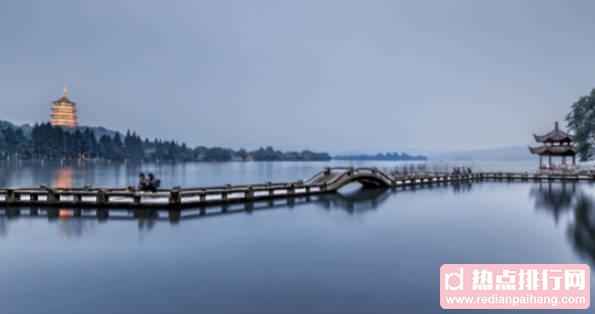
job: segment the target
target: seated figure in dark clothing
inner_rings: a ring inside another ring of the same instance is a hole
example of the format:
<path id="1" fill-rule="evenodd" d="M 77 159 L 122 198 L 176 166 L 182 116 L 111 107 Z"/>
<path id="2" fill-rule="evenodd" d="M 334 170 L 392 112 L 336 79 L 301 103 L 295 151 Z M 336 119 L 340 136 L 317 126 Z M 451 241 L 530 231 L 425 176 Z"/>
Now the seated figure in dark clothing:
<path id="1" fill-rule="evenodd" d="M 148 176 L 148 190 L 155 193 L 160 186 L 160 180 L 156 178 L 155 177 L 152 173 L 149 173 Z"/>
<path id="2" fill-rule="evenodd" d="M 146 191 L 148 190 L 149 182 L 146 178 L 144 173 L 142 172 L 140 173 L 139 174 L 139 181 L 137 187 L 138 190 L 141 191 Z"/>

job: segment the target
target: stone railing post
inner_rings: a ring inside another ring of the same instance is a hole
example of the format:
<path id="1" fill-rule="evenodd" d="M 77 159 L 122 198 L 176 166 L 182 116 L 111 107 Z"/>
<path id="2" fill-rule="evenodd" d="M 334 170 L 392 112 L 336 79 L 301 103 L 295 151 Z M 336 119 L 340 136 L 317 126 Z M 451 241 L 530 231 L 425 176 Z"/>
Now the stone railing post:
<path id="1" fill-rule="evenodd" d="M 105 205 L 109 200 L 109 198 L 105 190 L 99 190 L 96 196 L 96 201 L 97 205 Z"/>
<path id="2" fill-rule="evenodd" d="M 179 206 L 181 203 L 181 196 L 179 187 L 175 187 L 170 191 L 169 200 L 169 205 L 172 206 Z"/>
<path id="3" fill-rule="evenodd" d="M 253 186 L 249 186 L 245 192 L 245 199 L 248 200 L 252 200 L 254 196 Z"/>
<path id="4" fill-rule="evenodd" d="M 134 192 L 133 199 L 133 204 L 138 206 L 139 205 L 141 204 L 141 200 L 142 198 L 140 192 Z"/>
<path id="5" fill-rule="evenodd" d="M 55 203 L 59 201 L 59 195 L 57 195 L 53 189 L 47 189 L 47 202 L 50 203 Z"/>
<path id="6" fill-rule="evenodd" d="M 15 191 L 11 189 L 7 189 L 9 190 L 6 190 L 5 198 L 5 202 L 8 203 L 13 203 L 17 201 L 17 197 Z"/>

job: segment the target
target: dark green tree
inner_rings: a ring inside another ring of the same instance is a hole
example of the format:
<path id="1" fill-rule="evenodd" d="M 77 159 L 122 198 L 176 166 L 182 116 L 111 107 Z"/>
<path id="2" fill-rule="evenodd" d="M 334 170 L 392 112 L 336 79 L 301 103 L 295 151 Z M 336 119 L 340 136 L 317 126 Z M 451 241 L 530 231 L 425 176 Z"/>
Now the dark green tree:
<path id="1" fill-rule="evenodd" d="M 139 160 L 144 158 L 144 147 L 142 139 L 134 132 L 127 131 L 124 140 L 124 152 L 125 158 L 133 160 Z"/>
<path id="2" fill-rule="evenodd" d="M 595 89 L 593 89 L 589 95 L 582 97 L 571 106 L 571 110 L 565 119 L 567 120 L 569 129 L 574 132 L 574 143 L 575 141 L 577 151 L 582 161 L 588 160 L 593 158 L 595 154 L 594 146 L 595 142 Z"/>
<path id="3" fill-rule="evenodd" d="M 178 143 L 173 140 L 168 141 L 143 139 L 134 132 L 128 131 L 124 137 L 118 133 L 109 133 L 103 132 L 99 140 L 95 131 L 89 128 L 83 128 L 69 129 L 57 126 L 53 126 L 49 123 L 35 124 L 27 134 L 22 127 L 16 127 L 9 123 L 7 127 L 0 129 L 0 159 L 36 159 L 40 160 L 79 159 L 96 158 L 114 160 L 128 159 L 133 160 L 193 161 L 215 161 L 246 160 L 249 155 L 260 161 L 278 161 L 282 160 L 293 161 L 329 160 L 330 156 L 325 153 L 317 153 L 309 151 L 295 152 L 283 152 L 275 150 L 271 147 L 262 148 L 248 153 L 245 149 L 235 150 L 229 148 L 200 146 L 193 149 L 189 148 L 185 143 Z"/>
<path id="4" fill-rule="evenodd" d="M 110 150 L 113 144 L 112 143 L 112 139 L 110 136 L 106 135 L 102 135 L 99 140 L 99 156 L 102 158 L 107 159 L 111 159 L 111 152 Z"/>

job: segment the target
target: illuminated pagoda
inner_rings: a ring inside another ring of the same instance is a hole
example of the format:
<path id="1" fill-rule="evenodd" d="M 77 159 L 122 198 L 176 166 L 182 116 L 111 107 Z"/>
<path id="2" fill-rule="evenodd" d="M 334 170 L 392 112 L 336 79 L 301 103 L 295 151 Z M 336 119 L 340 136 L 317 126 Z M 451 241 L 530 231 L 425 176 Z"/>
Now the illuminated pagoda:
<path id="1" fill-rule="evenodd" d="M 530 153 L 539 155 L 540 165 L 540 169 L 555 169 L 554 165 L 552 161 L 552 157 L 561 157 L 561 169 L 568 169 L 566 159 L 568 157 L 572 157 L 572 167 L 576 167 L 576 149 L 572 146 L 573 136 L 559 129 L 558 122 L 555 122 L 555 129 L 544 135 L 534 135 L 535 140 L 544 145 L 537 147 L 529 147 Z M 544 156 L 548 156 L 548 163 L 545 167 L 542 162 Z"/>
<path id="2" fill-rule="evenodd" d="M 67 96 L 67 90 L 66 85 L 63 90 L 63 96 L 59 99 L 53 102 L 52 112 L 51 117 L 51 124 L 55 126 L 60 126 L 64 127 L 73 128 L 78 125 L 76 109 L 76 103 L 72 102 Z"/>

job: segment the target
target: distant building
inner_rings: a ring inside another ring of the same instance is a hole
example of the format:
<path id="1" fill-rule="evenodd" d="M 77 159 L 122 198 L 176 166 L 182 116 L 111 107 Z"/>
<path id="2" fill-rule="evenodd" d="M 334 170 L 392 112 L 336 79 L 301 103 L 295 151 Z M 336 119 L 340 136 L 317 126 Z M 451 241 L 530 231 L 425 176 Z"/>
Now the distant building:
<path id="1" fill-rule="evenodd" d="M 77 127 L 78 123 L 76 108 L 76 103 L 72 102 L 67 96 L 67 90 L 66 85 L 63 90 L 63 96 L 59 99 L 53 102 L 52 112 L 51 117 L 51 124 L 55 126 L 61 126 L 71 128 Z"/>
<path id="2" fill-rule="evenodd" d="M 573 140 L 573 136 L 567 132 L 561 131 L 557 121 L 553 130 L 544 135 L 534 135 L 536 142 L 541 143 L 543 146 L 533 147 L 529 147 L 530 152 L 533 154 L 539 155 L 540 169 L 555 169 L 555 167 L 551 157 L 561 157 L 561 169 L 568 169 L 566 157 L 572 157 L 572 167 L 574 168 L 576 164 L 576 151 L 572 144 Z M 543 155 L 544 156 L 548 157 L 548 163 L 544 167 L 542 160 Z"/>

